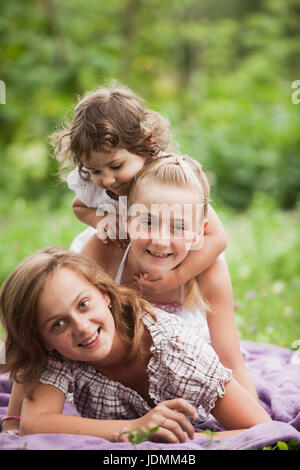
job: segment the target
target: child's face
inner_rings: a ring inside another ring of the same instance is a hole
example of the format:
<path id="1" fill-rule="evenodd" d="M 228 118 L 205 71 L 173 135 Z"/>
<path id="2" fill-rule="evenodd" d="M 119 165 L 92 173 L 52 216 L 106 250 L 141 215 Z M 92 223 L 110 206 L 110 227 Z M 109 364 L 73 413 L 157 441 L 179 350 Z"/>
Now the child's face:
<path id="1" fill-rule="evenodd" d="M 93 151 L 89 160 L 84 162 L 84 167 L 88 170 L 94 184 L 112 192 L 113 193 L 118 196 L 127 195 L 130 183 L 136 174 L 143 168 L 145 161 L 144 157 L 132 153 L 124 149 L 117 149 L 108 154 Z"/>
<path id="2" fill-rule="evenodd" d="M 135 216 L 129 214 L 129 225 L 128 229 L 131 243 L 131 248 L 134 258 L 138 261 L 141 271 L 156 275 L 162 275 L 174 268 L 182 262 L 192 247 L 193 243 L 197 242 L 197 249 L 201 248 L 203 241 L 203 219 L 202 215 L 203 205 L 197 204 L 198 194 L 192 189 L 166 184 L 160 184 L 150 181 L 147 185 L 147 192 L 138 187 L 134 204 L 138 204 Z"/>
<path id="3" fill-rule="evenodd" d="M 67 358 L 101 365 L 106 364 L 110 357 L 116 334 L 114 319 L 108 306 L 110 302 L 108 295 L 104 295 L 83 277 L 71 269 L 61 268 L 48 279 L 39 297 L 37 307 L 37 327 L 47 350 L 55 350 Z"/>

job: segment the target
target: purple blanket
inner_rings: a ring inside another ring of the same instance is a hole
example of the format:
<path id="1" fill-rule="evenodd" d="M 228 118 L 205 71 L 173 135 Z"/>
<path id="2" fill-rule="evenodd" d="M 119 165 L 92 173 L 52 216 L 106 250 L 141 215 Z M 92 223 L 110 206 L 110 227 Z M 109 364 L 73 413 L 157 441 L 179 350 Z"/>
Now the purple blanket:
<path id="1" fill-rule="evenodd" d="M 275 444 L 279 441 L 288 441 L 292 439 L 300 445 L 300 362 L 291 362 L 292 351 L 276 346 L 242 341 L 242 345 L 248 354 L 247 361 L 248 367 L 258 392 L 261 404 L 270 415 L 274 421 L 264 424 L 258 425 L 235 436 L 218 440 L 196 438 L 183 444 L 158 444 L 147 441 L 136 446 L 136 449 L 149 450 L 161 449 L 170 451 L 175 450 L 235 450 L 258 449 Z M 131 443 L 118 443 L 114 444 L 101 438 L 64 434 L 36 434 L 21 437 L 4 433 L 0 435 L 0 449 L 13 450 L 19 449 L 40 450 L 47 450 L 133 450 Z M 6 413 L 11 388 L 11 384 L 4 374 L 0 378 L 0 420 Z M 222 429 L 214 419 L 203 424 L 203 429 Z M 70 403 L 66 403 L 64 412 L 68 414 L 78 414 Z"/>

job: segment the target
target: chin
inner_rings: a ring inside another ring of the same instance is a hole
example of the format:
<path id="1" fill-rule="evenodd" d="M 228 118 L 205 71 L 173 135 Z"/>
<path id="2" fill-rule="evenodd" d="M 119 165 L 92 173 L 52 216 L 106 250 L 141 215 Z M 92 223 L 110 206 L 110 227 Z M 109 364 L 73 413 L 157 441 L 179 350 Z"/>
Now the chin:
<path id="1" fill-rule="evenodd" d="M 150 266 L 152 267 L 147 267 L 146 272 L 150 274 L 151 275 L 157 275 L 161 276 L 166 274 L 167 273 L 172 269 L 171 267 L 166 269 L 158 267 L 156 267 Z"/>

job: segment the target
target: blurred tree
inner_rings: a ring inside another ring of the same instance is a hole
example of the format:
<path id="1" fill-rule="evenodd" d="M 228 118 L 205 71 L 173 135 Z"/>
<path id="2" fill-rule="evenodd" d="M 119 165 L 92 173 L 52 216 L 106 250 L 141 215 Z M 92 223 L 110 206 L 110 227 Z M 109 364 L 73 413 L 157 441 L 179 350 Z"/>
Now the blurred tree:
<path id="1" fill-rule="evenodd" d="M 233 207 L 247 208 L 255 191 L 269 192 L 281 207 L 293 207 L 299 198 L 300 188 L 299 128 L 300 120 L 299 107 L 291 102 L 291 83 L 299 78 L 300 34 L 300 0 L 285 2 L 278 0 L 229 0 L 222 2 L 215 0 L 113 0 L 109 2 L 89 0 L 29 0 L 22 2 L 12 0 L 0 4 L 1 61 L 0 78 L 5 82 L 7 91 L 6 104 L 0 106 L 1 188 L 14 196 L 35 197 L 49 188 L 56 204 L 66 189 L 64 185 L 54 186 L 56 167 L 47 138 L 65 116 L 70 114 L 78 96 L 113 77 L 125 83 L 148 101 L 149 106 L 169 116 L 182 151 L 202 161 L 215 180 L 214 193 Z"/>

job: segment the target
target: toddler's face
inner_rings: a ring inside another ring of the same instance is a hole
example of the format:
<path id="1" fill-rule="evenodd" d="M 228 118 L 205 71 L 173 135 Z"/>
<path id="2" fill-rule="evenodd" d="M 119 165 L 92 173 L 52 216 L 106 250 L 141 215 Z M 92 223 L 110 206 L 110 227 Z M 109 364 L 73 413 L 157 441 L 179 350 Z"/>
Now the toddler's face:
<path id="1" fill-rule="evenodd" d="M 88 171 L 94 184 L 104 189 L 108 190 L 117 196 L 124 196 L 128 194 L 129 187 L 130 183 L 136 174 L 143 168 L 145 161 L 144 157 L 132 153 L 124 149 L 117 149 L 108 154 L 100 152 L 93 151 L 89 160 L 84 162 L 84 166 Z"/>

